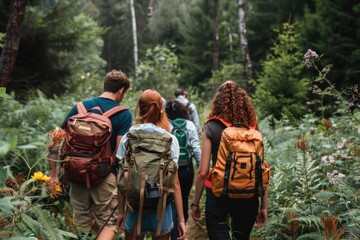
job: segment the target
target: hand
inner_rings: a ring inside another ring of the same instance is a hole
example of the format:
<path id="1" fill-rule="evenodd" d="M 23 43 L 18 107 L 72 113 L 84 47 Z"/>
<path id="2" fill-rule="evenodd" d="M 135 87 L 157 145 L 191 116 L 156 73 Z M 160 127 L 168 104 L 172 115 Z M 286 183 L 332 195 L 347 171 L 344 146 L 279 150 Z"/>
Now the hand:
<path id="1" fill-rule="evenodd" d="M 49 175 L 51 179 L 50 181 L 52 182 L 59 183 L 59 180 L 58 175 L 56 171 L 51 171 L 50 170 Z"/>
<path id="2" fill-rule="evenodd" d="M 178 240 L 185 239 L 186 232 L 186 228 L 185 221 L 179 221 L 178 226 L 179 237 L 177 237 Z"/>
<path id="3" fill-rule="evenodd" d="M 118 225 L 119 230 L 123 231 L 124 229 L 125 218 L 124 214 L 119 214 L 117 222 L 117 227 Z"/>
<path id="4" fill-rule="evenodd" d="M 195 221 L 199 221 L 202 220 L 201 214 L 201 210 L 199 206 L 198 205 L 196 206 L 197 205 L 192 205 L 192 217 Z"/>
<path id="5" fill-rule="evenodd" d="M 257 215 L 256 220 L 255 227 L 261 227 L 265 225 L 267 221 L 267 209 L 260 209 Z"/>

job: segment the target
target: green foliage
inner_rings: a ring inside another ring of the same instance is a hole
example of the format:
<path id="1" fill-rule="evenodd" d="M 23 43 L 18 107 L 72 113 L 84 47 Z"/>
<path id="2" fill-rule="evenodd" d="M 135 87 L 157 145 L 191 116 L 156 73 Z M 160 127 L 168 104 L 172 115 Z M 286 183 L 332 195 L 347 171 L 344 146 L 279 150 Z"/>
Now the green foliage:
<path id="1" fill-rule="evenodd" d="M 0 87 L 0 98 L 10 98 L 12 97 L 7 94 L 6 93 L 6 88 L 2 87 Z"/>
<path id="2" fill-rule="evenodd" d="M 358 31 L 354 31 L 354 29 L 359 29 L 360 25 L 359 19 L 360 17 L 360 3 L 356 1 L 346 0 L 338 0 L 329 2 L 325 0 L 315 0 L 312 7 L 306 8 L 304 16 L 299 23 L 299 31 L 303 37 L 302 44 L 308 46 L 308 48 L 315 49 L 326 54 L 322 58 L 323 65 L 332 64 L 335 66 L 329 79 L 332 84 L 339 90 L 359 82 L 360 76 L 359 68 L 357 63 L 360 61 L 360 44 Z"/>
<path id="3" fill-rule="evenodd" d="M 59 95 L 71 92 L 76 89 L 78 85 L 83 83 L 80 75 L 88 73 L 101 72 L 105 65 L 105 61 L 100 56 L 103 45 L 102 34 L 104 33 L 104 29 L 100 27 L 97 22 L 83 12 L 84 1 L 62 1 L 58 0 L 54 1 L 37 1 L 29 3 L 25 16 L 24 25 L 22 29 L 22 37 L 14 72 L 19 74 L 14 74 L 11 79 L 7 87 L 10 92 L 15 91 L 17 99 L 27 100 L 29 89 L 39 89 L 48 96 Z"/>
<path id="4" fill-rule="evenodd" d="M 245 83 L 243 66 L 239 64 L 222 64 L 219 70 L 216 70 L 212 72 L 212 77 L 207 81 L 203 83 L 201 83 L 201 85 L 204 90 L 202 93 L 202 98 L 205 99 L 211 99 L 212 97 L 215 93 L 218 87 L 223 83 L 228 80 L 233 80 L 238 83 L 239 83 L 242 88 L 246 89 Z"/>
<path id="5" fill-rule="evenodd" d="M 1 197 L 0 214 L 1 221 L 0 232 L 0 238 L 3 239 L 19 239 L 27 237 L 27 239 L 35 238 L 36 239 L 63 239 L 78 238 L 74 233 L 59 229 L 61 228 L 66 229 L 64 222 L 60 224 L 59 218 L 52 214 L 49 210 L 44 208 L 48 198 L 50 198 L 50 189 L 52 185 L 51 183 L 37 179 L 27 177 L 25 178 L 19 174 L 15 176 L 12 173 L 9 167 L 1 168 L 3 174 L 0 183 L 0 193 Z"/>
<path id="6" fill-rule="evenodd" d="M 3 39 L 5 35 L 5 34 L 0 32 L 0 48 L 4 47 L 3 46 Z"/>
<path id="7" fill-rule="evenodd" d="M 69 97 L 61 99 L 57 98 L 53 99 L 48 99 L 40 92 L 38 92 L 38 97 L 30 101 L 24 105 L 13 99 L 0 99 L 0 121 L 3 123 L 0 129 L 3 138 L 0 150 L 0 166 L 11 166 L 13 170 L 27 174 L 31 171 L 40 170 L 45 171 L 47 168 L 46 156 L 49 139 L 48 132 L 56 127 L 60 126 L 65 116 L 76 101 Z"/>
<path id="8" fill-rule="evenodd" d="M 99 24 L 106 29 L 106 33 L 104 35 L 104 46 L 102 54 L 103 59 L 106 59 L 107 63 L 106 71 L 109 71 L 113 69 L 118 69 L 123 71 L 129 75 L 134 72 L 134 57 L 133 46 L 132 25 L 131 20 L 130 5 L 129 1 L 105 0 L 94 0 L 93 2 L 98 8 L 100 12 L 98 20 Z M 139 59 L 143 57 L 147 49 L 154 47 L 156 43 L 152 45 L 147 45 L 153 40 L 152 35 L 149 35 L 147 23 L 148 19 L 148 10 L 149 0 L 139 0 L 135 2 L 135 9 L 137 32 L 138 51 Z"/>
<path id="9" fill-rule="evenodd" d="M 211 47 L 212 31 L 212 21 L 210 11 L 212 8 L 212 2 L 203 0 L 198 0 L 189 11 L 189 15 L 185 22 L 185 26 L 183 34 L 185 40 L 183 44 L 179 45 L 180 52 L 179 55 L 179 65 L 182 70 L 181 75 L 180 86 L 195 86 L 211 77 L 212 61 L 212 51 Z"/>
<path id="10" fill-rule="evenodd" d="M 347 110 L 348 106 L 347 102 L 326 78 L 331 69 L 326 67 L 324 71 L 319 71 L 314 80 L 328 85 L 323 89 L 317 89 L 319 93 L 324 93 L 335 97 L 338 103 L 334 107 L 336 114 L 332 119 L 321 119 L 308 115 L 300 120 L 284 118 L 280 121 L 276 121 L 272 128 L 268 117 L 260 123 L 260 129 L 266 134 L 266 155 L 271 164 L 272 177 L 270 183 L 269 210 L 269 220 L 267 226 L 262 229 L 256 229 L 252 235 L 258 238 L 277 239 L 317 239 L 322 238 L 333 239 L 357 239 L 360 235 L 359 207 L 360 167 L 360 140 L 359 136 L 360 122 L 358 109 L 351 113 Z M 314 55 L 305 55 L 306 66 L 318 69 L 317 62 L 319 58 L 317 53 L 308 51 Z"/>
<path id="11" fill-rule="evenodd" d="M 149 26 L 149 34 L 153 37 L 153 41 L 159 43 L 165 44 L 174 43 L 181 43 L 182 39 L 181 33 L 184 19 L 186 19 L 187 13 L 187 1 L 175 0 L 172 1 L 162 0 L 159 1 L 154 1 L 153 12 L 149 19 L 148 28 Z"/>
<path id="12" fill-rule="evenodd" d="M 158 45 L 153 49 L 148 49 L 145 57 L 141 60 L 137 70 L 138 78 L 131 83 L 135 89 L 142 90 L 148 89 L 148 88 L 157 90 L 161 95 L 167 99 L 172 98 L 176 88 L 178 87 L 179 76 L 178 69 L 178 59 L 174 52 L 169 48 L 162 46 Z"/>
<path id="13" fill-rule="evenodd" d="M 302 53 L 299 44 L 299 37 L 294 28 L 295 26 L 288 23 L 285 23 L 279 33 L 277 41 L 274 45 L 263 63 L 263 71 L 255 84 L 256 89 L 254 102 L 257 108 L 260 118 L 263 118 L 270 115 L 277 119 L 281 118 L 283 114 L 297 118 L 300 118 L 306 111 L 307 89 L 306 78 L 301 78 L 301 74 L 304 68 L 300 61 Z"/>
<path id="14" fill-rule="evenodd" d="M 297 21 L 302 18 L 305 6 L 310 5 L 312 1 L 292 0 L 262 1 L 264 0 L 253 0 L 251 1 L 246 1 L 246 21 L 248 41 L 249 41 L 250 53 L 255 66 L 258 66 L 260 62 L 264 59 L 269 50 L 273 44 L 273 40 L 277 38 L 277 33 L 272 30 L 282 25 L 282 23 L 290 21 L 292 22 Z"/>

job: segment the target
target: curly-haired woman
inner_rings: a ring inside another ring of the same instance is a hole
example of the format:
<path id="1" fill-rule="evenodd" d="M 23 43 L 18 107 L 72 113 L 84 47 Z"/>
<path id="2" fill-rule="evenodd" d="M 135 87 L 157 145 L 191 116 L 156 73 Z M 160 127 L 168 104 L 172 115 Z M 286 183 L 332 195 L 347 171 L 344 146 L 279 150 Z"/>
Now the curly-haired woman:
<path id="1" fill-rule="evenodd" d="M 170 135 L 172 139 L 171 152 L 171 157 L 177 164 L 179 157 L 179 146 L 176 137 L 170 133 L 170 123 L 165 113 L 161 95 L 155 90 L 148 89 L 142 93 L 138 101 L 136 109 L 136 116 L 140 123 L 131 127 L 129 131 L 144 131 L 156 134 L 157 133 L 161 133 Z M 160 234 L 156 234 L 156 229 L 158 222 L 156 210 L 144 210 L 142 214 L 141 223 L 141 231 L 140 235 L 136 236 L 136 239 L 143 239 L 148 232 L 152 233 L 152 239 L 161 240 L 167 240 L 170 238 L 171 230 L 174 224 L 173 221 L 171 203 L 169 202 L 166 207 L 164 218 L 161 229 Z M 120 229 L 125 230 L 125 239 L 133 239 L 133 234 L 135 234 L 138 212 L 137 210 L 130 211 L 129 210 L 124 220 L 124 215 L 125 201 L 120 193 L 119 206 L 119 217 L 118 222 Z M 179 239 L 184 239 L 186 232 L 185 221 L 182 209 L 182 201 L 180 184 L 178 178 L 178 174 L 176 173 L 174 185 L 174 200 L 179 218 L 179 222 L 178 227 L 180 235 Z M 125 149 L 126 143 L 129 139 L 127 133 L 121 140 L 116 157 L 121 160 L 125 155 L 126 151 Z"/>
<path id="2" fill-rule="evenodd" d="M 231 239 L 241 240 L 248 239 L 254 224 L 256 221 L 256 226 L 262 226 L 266 223 L 267 217 L 267 203 L 268 189 L 261 199 L 261 204 L 259 204 L 259 198 L 257 197 L 246 199 L 234 199 L 223 197 L 219 198 L 215 197 L 210 189 L 206 187 L 207 195 L 206 193 L 205 213 L 207 229 L 210 240 Z M 213 98 L 210 114 L 208 118 L 215 117 L 219 117 L 230 123 L 239 122 L 252 128 L 257 128 L 257 119 L 255 109 L 248 95 L 238 84 L 233 81 L 225 81 L 218 89 Z M 204 125 L 200 166 L 197 173 L 195 194 L 192 206 L 192 216 L 194 220 L 198 221 L 202 219 L 199 204 L 202 193 L 204 189 L 204 184 L 209 172 L 210 162 L 212 167 L 215 166 L 222 131 L 226 128 L 219 121 L 211 120 Z M 231 218 L 231 224 L 228 223 Z M 232 236 L 228 236 L 231 232 Z"/>

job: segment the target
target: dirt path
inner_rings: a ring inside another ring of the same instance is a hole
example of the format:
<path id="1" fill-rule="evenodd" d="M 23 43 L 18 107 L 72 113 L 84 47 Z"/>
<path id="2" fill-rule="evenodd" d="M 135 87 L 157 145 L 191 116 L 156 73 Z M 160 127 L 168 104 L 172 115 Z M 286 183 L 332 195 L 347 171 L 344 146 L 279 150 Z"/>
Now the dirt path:
<path id="1" fill-rule="evenodd" d="M 190 212 L 190 216 L 187 222 L 187 229 L 186 240 L 207 240 L 208 238 L 207 233 L 205 227 L 205 222 L 196 223 L 192 218 Z"/>
<path id="2" fill-rule="evenodd" d="M 186 240 L 208 240 L 205 221 L 204 218 L 202 221 L 198 222 L 194 221 L 191 216 L 191 208 L 189 207 L 189 218 L 187 222 L 187 229 Z M 194 184 L 192 189 L 190 193 L 189 200 L 189 205 L 190 207 L 194 195 L 195 189 L 195 178 L 194 180 Z M 203 212 L 204 214 L 204 210 L 203 208 Z"/>

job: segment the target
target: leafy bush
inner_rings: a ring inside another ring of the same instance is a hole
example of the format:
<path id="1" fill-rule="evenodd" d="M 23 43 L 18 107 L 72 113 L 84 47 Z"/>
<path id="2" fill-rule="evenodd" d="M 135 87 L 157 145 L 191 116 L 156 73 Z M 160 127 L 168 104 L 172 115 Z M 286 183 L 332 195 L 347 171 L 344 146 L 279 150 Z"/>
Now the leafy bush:
<path id="1" fill-rule="evenodd" d="M 324 82 L 329 85 L 323 89 L 317 88 L 317 93 L 331 95 L 337 99 L 336 111 L 332 119 L 323 119 L 309 115 L 300 120 L 285 118 L 280 121 L 276 121 L 274 128 L 270 127 L 268 118 L 261 122 L 260 129 L 265 133 L 267 150 L 267 158 L 272 165 L 272 175 L 269 200 L 269 220 L 266 228 L 254 230 L 253 236 L 258 239 L 358 239 L 360 235 L 359 199 L 360 175 L 360 139 L 359 135 L 360 127 L 360 113 L 358 108 L 352 112 L 348 109 L 349 102 L 341 93 L 337 92 L 325 77 L 330 71 L 329 67 L 318 71 L 318 76 L 314 78 L 312 83 Z M 309 67 L 314 67 L 318 69 L 316 62 L 318 55 L 309 51 L 305 56 L 305 63 Z M 351 98 L 351 102 L 356 100 Z"/>

